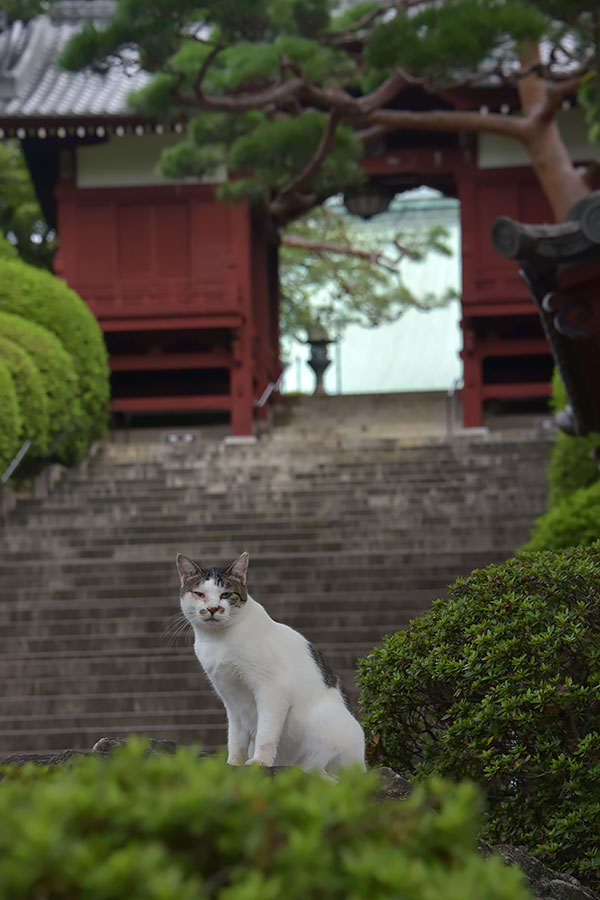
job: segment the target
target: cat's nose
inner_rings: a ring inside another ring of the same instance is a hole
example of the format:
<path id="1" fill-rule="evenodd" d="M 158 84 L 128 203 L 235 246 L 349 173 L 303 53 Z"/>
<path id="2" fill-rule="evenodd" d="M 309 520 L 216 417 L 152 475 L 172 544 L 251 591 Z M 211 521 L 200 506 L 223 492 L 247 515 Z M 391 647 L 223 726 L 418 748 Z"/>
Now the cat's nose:
<path id="1" fill-rule="evenodd" d="M 215 613 L 218 612 L 218 607 L 209 607 L 211 608 L 207 608 L 209 613 L 214 616 Z"/>

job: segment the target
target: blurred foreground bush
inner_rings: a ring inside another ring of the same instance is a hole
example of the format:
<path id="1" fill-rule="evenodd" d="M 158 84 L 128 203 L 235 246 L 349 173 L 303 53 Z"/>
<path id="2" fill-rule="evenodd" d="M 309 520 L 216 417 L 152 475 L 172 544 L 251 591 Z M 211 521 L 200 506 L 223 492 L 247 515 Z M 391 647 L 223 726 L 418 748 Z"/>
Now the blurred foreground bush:
<path id="1" fill-rule="evenodd" d="M 519 845 L 555 869 L 572 874 L 591 887 L 600 885 L 598 842 L 600 762 L 600 542 L 590 547 L 535 555 L 478 570 L 450 587 L 448 599 L 436 601 L 430 610 L 411 623 L 407 630 L 389 636 L 361 662 L 362 704 L 366 711 L 365 728 L 382 761 L 401 773 L 422 776 L 436 774 L 455 779 L 471 778 L 483 788 L 489 805 L 484 835 L 492 842 Z"/>
<path id="2" fill-rule="evenodd" d="M 483 859 L 475 849 L 479 821 L 479 794 L 472 784 L 453 786 L 437 781 L 416 790 L 406 802 L 374 800 L 376 777 L 350 770 L 338 785 L 290 768 L 273 778 L 255 767 L 232 768 L 220 757 L 195 758 L 192 753 L 180 749 L 174 757 L 144 756 L 144 744 L 137 741 L 108 759 L 89 758 L 43 774 L 31 767 L 8 770 L 0 788 L 0 900 L 74 900 L 201 900 L 218 897 L 226 900 L 304 900 L 308 898 L 434 900 L 528 900 L 519 869 L 506 867 L 500 858 Z"/>

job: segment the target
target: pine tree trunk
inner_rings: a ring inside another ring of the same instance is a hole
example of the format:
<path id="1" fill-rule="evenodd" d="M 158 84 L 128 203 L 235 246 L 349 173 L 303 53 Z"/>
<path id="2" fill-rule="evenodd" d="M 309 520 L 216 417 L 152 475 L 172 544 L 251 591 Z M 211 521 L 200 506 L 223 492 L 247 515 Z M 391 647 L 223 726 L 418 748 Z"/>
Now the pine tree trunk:
<path id="1" fill-rule="evenodd" d="M 556 120 L 556 114 L 564 97 L 574 89 L 575 85 L 564 83 L 560 85 L 550 84 L 533 72 L 519 82 L 519 90 L 522 112 L 527 121 L 523 141 L 531 159 L 532 166 L 540 185 L 550 204 L 557 221 L 561 221 L 576 202 L 589 194 L 591 189 L 586 180 L 584 169 L 575 166 L 565 145 Z M 540 61 L 538 44 L 530 46 L 522 61 L 524 68 Z"/>

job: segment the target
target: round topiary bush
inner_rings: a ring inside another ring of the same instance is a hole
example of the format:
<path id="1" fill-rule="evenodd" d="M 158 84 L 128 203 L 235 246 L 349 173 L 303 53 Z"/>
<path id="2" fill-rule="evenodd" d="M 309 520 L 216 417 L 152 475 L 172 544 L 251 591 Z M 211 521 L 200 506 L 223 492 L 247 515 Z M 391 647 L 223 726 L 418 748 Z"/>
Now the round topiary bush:
<path id="1" fill-rule="evenodd" d="M 83 456 L 87 448 L 86 419 L 78 394 L 79 384 L 73 361 L 56 336 L 45 328 L 16 315 L 0 312 L 0 334 L 22 347 L 33 358 L 42 378 L 47 400 L 49 424 L 49 441 L 54 459 L 65 464 L 71 463 Z"/>
<path id="2" fill-rule="evenodd" d="M 539 554 L 476 571 L 450 586 L 448 599 L 436 601 L 430 610 L 412 622 L 407 630 L 389 636 L 360 663 L 365 730 L 383 761 L 401 773 L 422 776 L 434 773 L 455 779 L 471 778 L 485 789 L 488 805 L 486 836 L 494 843 L 518 844 L 559 871 L 571 872 L 591 887 L 600 885 L 598 846 L 600 752 L 600 542 L 591 547 Z"/>
<path id="3" fill-rule="evenodd" d="M 22 424 L 20 411 L 15 388 L 8 367 L 0 357 L 0 477 L 3 473 L 19 449 L 19 436 L 21 432 Z"/>
<path id="4" fill-rule="evenodd" d="M 600 482 L 596 482 L 589 487 L 584 487 L 571 493 L 557 505 L 536 520 L 533 527 L 531 539 L 521 548 L 521 552 L 529 552 L 565 548 L 579 545 L 586 546 L 596 542 L 600 535 Z"/>
<path id="5" fill-rule="evenodd" d="M 56 335 L 72 358 L 79 380 L 79 393 L 85 417 L 85 430 L 90 439 L 101 436 L 106 429 L 109 394 L 109 375 L 107 355 L 102 334 L 94 317 L 83 301 L 62 281 L 48 272 L 26 264 L 19 260 L 0 259 L 0 311 L 17 314 L 46 328 Z"/>
<path id="6" fill-rule="evenodd" d="M 16 392 L 21 415 L 21 431 L 19 437 L 20 442 L 31 440 L 30 454 L 34 457 L 44 457 L 47 452 L 49 443 L 49 425 L 47 400 L 41 375 L 28 353 L 21 346 L 0 335 L 0 356 L 9 370 Z"/>
<path id="7" fill-rule="evenodd" d="M 0 900 L 30 900 L 34 898 L 105 900 L 303 900 L 307 898 L 439 900 L 528 900 L 520 871 L 505 866 L 501 858 L 482 859 L 475 848 L 480 802 L 473 784 L 453 786 L 437 782 L 418 790 L 406 801 L 375 802 L 373 776 L 350 770 L 338 785 L 290 768 L 272 779 L 257 767 L 228 767 L 222 757 L 198 759 L 189 751 L 179 750 L 174 757 L 143 757 L 143 748 L 137 742 L 108 759 L 88 758 L 42 776 L 31 769 L 11 771 L 0 785 Z"/>

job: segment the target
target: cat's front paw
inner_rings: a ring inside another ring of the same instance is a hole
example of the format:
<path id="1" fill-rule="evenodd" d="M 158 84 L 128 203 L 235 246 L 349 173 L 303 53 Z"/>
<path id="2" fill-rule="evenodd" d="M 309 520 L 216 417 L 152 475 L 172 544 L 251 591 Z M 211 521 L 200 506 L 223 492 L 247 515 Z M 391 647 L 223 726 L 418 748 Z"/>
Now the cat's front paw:
<path id="1" fill-rule="evenodd" d="M 240 766 L 246 764 L 243 756 L 236 756 L 238 755 L 228 758 L 227 763 L 232 766 Z"/>
<path id="2" fill-rule="evenodd" d="M 246 766 L 253 765 L 257 765 L 263 767 L 270 767 L 270 764 L 266 761 L 254 758 L 246 760 L 245 764 Z"/>

